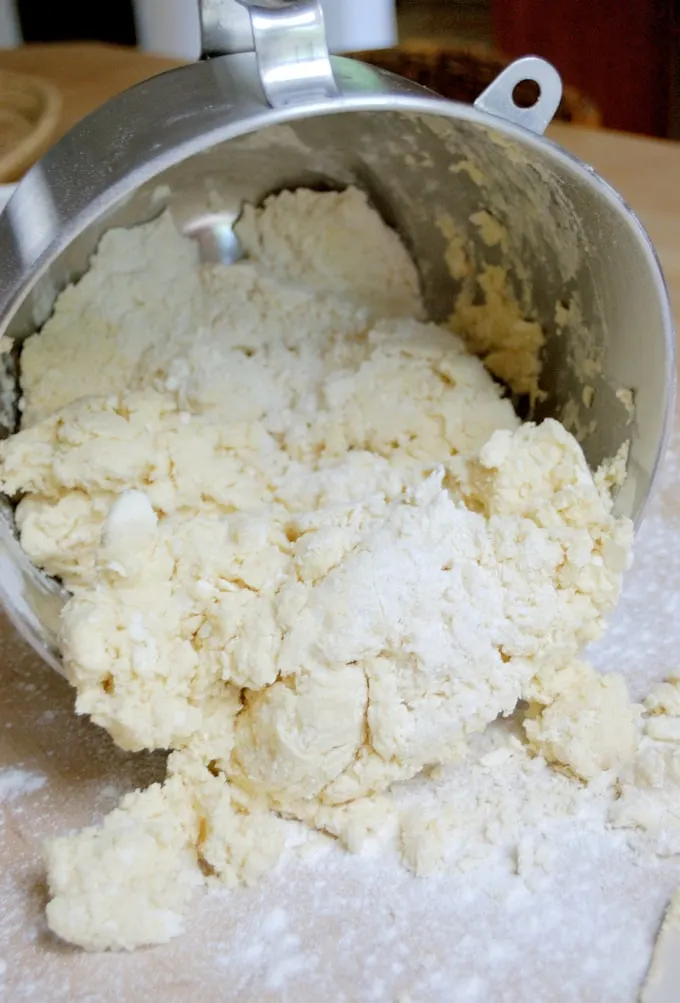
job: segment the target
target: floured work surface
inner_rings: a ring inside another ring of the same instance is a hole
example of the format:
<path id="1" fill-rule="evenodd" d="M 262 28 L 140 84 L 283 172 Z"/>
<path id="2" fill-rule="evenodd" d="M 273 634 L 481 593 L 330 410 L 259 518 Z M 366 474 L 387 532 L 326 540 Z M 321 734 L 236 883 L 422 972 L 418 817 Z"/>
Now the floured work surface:
<path id="1" fill-rule="evenodd" d="M 75 716 L 71 688 L 33 655 L 5 623 L 0 654 L 2 832 L 0 838 L 0 940 L 5 999 L 14 1003 L 108 1003 L 113 1000 L 159 999 L 166 1003 L 190 1003 L 199 989 L 206 1001 L 346 1000 L 351 1001 L 544 1001 L 548 1003 L 634 1003 L 651 958 L 653 945 L 669 897 L 680 881 L 680 860 L 659 858 L 628 845 L 629 833 L 565 822 L 554 828 L 559 852 L 544 873 L 539 866 L 532 882 L 512 874 L 512 862 L 435 878 L 413 878 L 396 859 L 353 855 L 332 848 L 320 856 L 284 861 L 256 886 L 200 895 L 189 911 L 186 934 L 168 945 L 126 954 L 88 954 L 58 942 L 47 932 L 44 916 L 46 893 L 39 847 L 44 839 L 101 818 L 126 790 L 164 777 L 164 756 L 121 754 L 102 730 Z M 677 663 L 677 595 L 674 588 L 680 574 L 680 434 L 676 433 L 661 487 L 639 535 L 638 555 L 604 643 L 598 648 L 596 664 L 624 672 L 636 697 Z M 19 765 L 27 774 L 10 784 L 7 771 Z"/>
<path id="2" fill-rule="evenodd" d="M 604 936 L 603 919 L 591 902 L 594 890 L 607 891 L 605 877 L 611 870 L 612 886 L 620 896 L 626 889 L 626 867 L 639 873 L 647 860 L 647 850 L 656 849 L 658 858 L 677 850 L 677 832 L 665 825 L 665 815 L 674 815 L 664 801 L 673 796 L 677 767 L 672 748 L 668 758 L 662 742 L 674 746 L 677 736 L 672 732 L 677 722 L 677 686 L 658 691 L 647 709 L 648 748 L 642 749 L 629 777 L 621 773 L 620 803 L 607 793 L 607 784 L 598 783 L 600 772 L 624 765 L 630 751 L 628 736 L 635 715 L 620 698 L 620 684 L 593 685 L 592 673 L 583 666 L 552 665 L 538 644 L 526 656 L 536 659 L 533 673 L 520 663 L 515 686 L 517 692 L 538 703 L 531 716 L 522 723 L 526 734 L 540 751 L 559 764 L 570 767 L 570 778 L 547 767 L 541 758 L 532 758 L 521 738 L 512 732 L 521 722 L 488 729 L 478 740 L 473 735 L 500 710 L 509 713 L 517 697 L 500 691 L 485 704 L 478 722 L 464 704 L 457 714 L 469 724 L 470 751 L 464 764 L 455 763 L 455 755 L 442 753 L 441 761 L 454 761 L 455 764 L 440 770 L 429 780 L 415 781 L 398 791 L 396 802 L 400 810 L 399 852 L 413 870 L 425 874 L 436 870 L 444 875 L 425 880 L 412 879 L 397 862 L 396 855 L 367 844 L 361 857 L 346 856 L 325 835 L 310 838 L 306 829 L 287 826 L 287 859 L 273 876 L 265 879 L 259 891 L 243 892 L 242 890 L 228 892 L 230 918 L 237 921 L 237 932 L 228 937 L 219 924 L 221 947 L 213 951 L 212 960 L 205 959 L 228 983 L 218 991 L 215 998 L 245 999 L 250 987 L 254 999 L 285 997 L 288 992 L 299 996 L 302 986 L 311 1000 L 323 994 L 332 998 L 343 999 L 343 981 L 347 987 L 346 999 L 450 999 L 453 992 L 458 999 L 630 999 L 648 959 L 640 962 L 630 942 L 625 947 L 628 963 L 639 967 L 613 973 L 606 948 L 613 931 L 624 936 L 623 919 L 639 930 L 641 911 L 637 906 L 626 908 L 624 902 L 617 903 L 612 925 Z M 109 628 L 97 606 L 103 603 L 104 612 L 112 606 L 116 609 L 116 597 L 107 599 L 110 577 L 128 578 L 134 588 L 138 571 L 132 569 L 135 555 L 125 549 L 118 534 L 120 524 L 134 524 L 138 549 L 145 547 L 150 526 L 156 532 L 143 503 L 135 511 L 139 498 L 128 498 L 134 509 L 115 510 L 114 516 L 107 517 L 99 562 L 101 577 L 97 592 L 88 597 L 86 580 L 85 601 L 76 600 L 75 613 L 66 641 L 71 644 L 71 661 L 89 705 L 80 706 L 99 716 L 129 748 L 145 743 L 145 728 L 153 745 L 172 744 L 181 749 L 196 730 L 171 703 L 167 706 L 173 713 L 159 716 L 158 719 L 140 720 L 136 711 L 143 706 L 135 698 L 127 699 L 132 716 L 116 704 L 122 677 L 115 666 L 113 678 L 100 680 L 101 688 L 88 691 L 87 674 L 99 671 L 92 651 L 98 637 L 90 625 L 89 632 L 78 634 L 83 624 L 86 625 L 94 607 L 96 624 L 106 632 Z M 36 415 L 31 416 L 36 433 L 29 431 L 24 441 L 27 443 L 25 455 L 21 443 L 10 464 L 10 478 L 14 469 L 15 486 L 26 490 L 29 486 L 22 479 L 30 469 L 33 486 L 28 489 L 37 495 L 21 517 L 29 531 L 34 554 L 47 538 L 45 527 L 53 529 L 48 510 L 46 518 L 44 496 L 54 489 L 50 477 L 57 473 L 57 488 L 73 482 L 75 468 L 69 462 L 68 448 L 63 456 L 63 444 L 77 447 L 94 435 L 94 440 L 118 418 L 130 422 L 139 400 L 105 403 L 113 417 L 102 416 L 95 403 L 92 414 L 60 417 L 54 429 L 49 420 L 36 426 Z M 299 752 L 292 755 L 285 744 L 276 754 L 288 772 L 282 776 L 258 760 L 267 734 L 255 721 L 255 748 L 249 747 L 247 730 L 236 735 L 236 764 L 220 766 L 220 737 L 224 729 L 209 740 L 217 750 L 209 771 L 235 771 L 237 782 L 240 769 L 252 783 L 264 774 L 268 790 L 281 802 L 282 790 L 290 800 L 283 802 L 284 810 L 299 814 L 300 810 L 290 798 L 299 794 L 308 797 L 316 793 L 305 785 L 320 784 L 327 791 L 326 781 L 340 776 L 334 758 L 338 748 L 321 749 L 318 760 L 299 760 Z M 561 578 L 562 600 L 576 581 L 581 611 L 574 616 L 575 637 L 588 637 L 587 622 L 607 609 L 607 589 L 616 589 L 615 576 L 609 585 L 605 574 L 618 573 L 621 567 L 614 528 L 593 492 L 590 504 L 595 515 L 583 524 L 596 527 L 588 532 L 597 534 L 599 522 L 612 538 L 602 551 L 605 563 L 600 582 L 579 578 L 579 549 L 572 549 Z M 98 857 L 96 852 L 91 863 L 75 878 L 63 877 L 63 864 L 74 865 L 67 854 L 63 860 L 52 861 L 53 881 L 61 894 L 60 912 L 51 915 L 65 935 L 88 942 L 76 910 L 81 907 L 77 881 L 84 876 L 100 883 L 101 891 L 84 895 L 86 903 L 105 906 L 113 883 L 120 878 L 121 869 L 132 865 L 131 853 L 146 852 L 144 840 L 127 843 L 123 837 L 118 862 L 111 872 L 104 872 L 97 878 Z M 49 797 L 49 783 L 43 783 L 43 773 L 15 756 L 22 765 L 3 775 L 0 794 L 15 813 L 27 799 Z M 502 470 L 504 449 L 497 446 L 510 443 L 511 415 L 492 417 L 492 427 L 509 427 L 490 454 L 481 454 L 481 470 L 458 468 L 454 459 L 448 476 L 459 479 L 475 505 L 483 505 L 473 490 L 476 476 L 482 484 L 487 477 L 493 490 L 493 470 Z M 415 742 L 398 749 L 397 760 L 403 760 L 408 749 L 415 749 L 414 764 L 397 773 L 397 778 L 411 776 L 426 762 L 438 761 L 428 748 L 426 734 L 418 737 L 418 729 L 437 711 L 436 688 L 426 699 L 424 722 L 419 722 L 417 708 L 425 694 L 411 690 L 409 711 L 415 720 Z M 141 604 L 139 612 L 125 620 L 134 651 L 132 661 L 136 675 L 142 680 L 155 661 L 142 616 L 144 597 L 139 589 L 132 597 Z M 512 590 L 505 597 L 510 600 L 510 625 L 497 655 L 500 668 L 489 678 L 492 690 L 497 690 L 500 682 L 511 679 L 517 670 L 513 659 L 520 658 L 521 646 L 512 630 Z M 304 583 L 328 572 L 328 536 L 322 548 L 295 550 L 299 578 Z M 73 547 L 73 528 L 64 523 L 65 539 L 72 541 L 69 547 L 61 547 L 57 560 L 66 560 L 62 567 L 55 566 L 53 555 L 44 561 L 59 573 L 69 576 L 77 589 L 81 585 L 80 578 L 88 579 L 88 570 L 72 560 L 79 554 Z M 236 662 L 247 675 L 234 681 L 253 690 L 272 684 L 272 679 L 258 677 L 263 661 L 261 651 L 245 649 Z M 654 812 L 661 817 L 648 846 L 637 836 L 631 849 L 622 834 L 607 831 L 608 822 L 624 827 L 643 823 L 646 828 Z M 133 932 L 136 917 L 124 912 L 127 904 L 134 909 L 137 885 L 113 895 L 118 912 L 114 918 L 120 929 L 129 922 Z M 372 748 L 404 739 L 384 728 L 393 724 L 393 713 L 384 722 L 369 713 Z M 538 534 L 531 554 L 537 573 L 551 562 L 554 543 Z M 566 469 L 571 477 L 569 444 L 547 426 L 544 434 L 550 456 L 565 456 Z M 424 506 L 421 518 L 437 515 L 437 507 L 430 504 L 437 499 L 437 482 L 422 494 L 417 491 L 409 504 Z M 294 548 L 310 526 L 291 520 L 288 544 L 284 543 L 281 552 Z M 104 499 L 94 500 L 95 531 L 112 500 L 105 484 Z M 337 947 L 331 960 L 321 946 L 309 942 L 325 930 Z M 204 862 L 220 873 L 220 859 L 205 852 L 211 832 L 200 834 Z M 31 989 L 30 981 L 16 987 L 9 985 L 10 969 L 4 975 L 11 998 L 26 998 Z M 322 806 L 324 813 L 314 823 L 319 828 L 331 829 L 338 824 L 328 804 Z M 136 784 L 128 781 L 114 791 L 110 784 L 99 790 L 99 797 L 115 802 L 117 795 Z M 550 689 L 556 684 L 550 673 L 569 671 L 569 683 L 556 685 L 557 692 L 568 695 L 566 700 L 556 699 Z M 40 469 L 40 462 L 52 450 L 62 451 L 59 467 Z M 166 510 L 178 501 L 155 489 L 154 507 Z M 296 438 L 296 429 L 283 430 L 291 442 L 304 452 L 305 442 L 304 425 Z M 140 425 L 140 434 L 154 433 L 153 407 Z M 238 910 L 241 905 L 252 911 L 261 902 L 266 914 L 238 918 Z M 508 929 L 514 929 L 523 942 L 501 949 Z M 219 906 L 215 896 L 200 902 L 203 918 Z M 40 997 L 58 998 L 59 987 L 33 987 Z M 380 665 L 372 665 L 373 676 L 367 676 L 375 692 L 380 693 Z M 347 686 L 340 687 L 344 694 L 357 673 L 352 668 L 357 663 L 347 655 Z M 523 965 L 512 986 L 507 984 L 507 972 L 513 969 L 515 957 Z M 442 371 L 443 383 L 460 384 L 462 374 Z M 588 950 L 597 944 L 599 965 L 584 963 Z M 235 588 L 247 588 L 251 568 L 232 582 Z M 570 938 L 576 938 L 571 948 L 581 949 L 580 961 L 575 961 L 566 949 Z M 93 925 L 100 944 L 108 935 L 100 920 Z M 81 863 L 80 852 L 89 853 L 88 841 L 76 846 L 76 869 Z M 167 377 L 166 390 L 175 390 L 183 374 Z M 541 964 L 540 944 L 534 943 L 537 936 L 551 948 Z M 105 993 L 130 996 L 122 986 L 101 989 Z M 673 675 L 673 664 L 659 666 L 658 676 Z M 396 580 L 410 571 L 409 559 L 397 569 Z M 207 977 L 199 972 L 187 978 L 189 982 L 198 980 L 204 989 Z M 494 596 L 491 577 L 481 589 L 490 599 Z M 478 532 L 480 517 L 467 517 L 471 531 Z M 568 633 L 559 635 L 568 653 L 573 642 Z M 587 790 L 573 778 L 576 774 L 593 782 Z M 344 977 L 333 981 L 332 965 L 337 962 Z M 341 835 L 351 845 L 355 843 L 352 826 Z M 307 616 L 307 634 L 315 627 L 303 604 L 300 611 Z M 251 816 L 260 809 L 247 801 L 243 810 Z M 330 398 L 342 402 L 344 390 L 338 386 Z M 356 544 L 340 538 L 340 554 Z M 282 496 L 294 489 L 280 481 L 277 489 Z M 513 491 L 513 479 L 502 483 L 498 491 Z M 128 445 L 120 458 L 134 461 L 134 454 Z M 591 614 L 586 597 L 592 589 L 595 603 Z M 478 558 L 480 572 L 492 553 L 487 548 L 486 557 Z M 49 387 L 49 369 L 42 387 L 54 396 L 55 390 Z M 396 539 L 408 538 L 408 519 Z M 567 890 L 562 893 L 556 887 L 568 874 Z M 201 578 L 196 584 L 203 593 L 210 582 Z M 299 649 L 303 664 L 310 655 L 303 645 Z M 286 897 L 281 905 L 276 891 L 277 882 Z M 172 726 L 173 737 L 165 740 L 163 728 Z M 571 965 L 569 974 L 558 963 L 559 957 Z M 436 357 L 439 350 L 436 337 L 429 351 Z M 617 997 L 613 979 L 621 978 L 621 991 Z M 411 457 L 406 449 L 407 469 L 414 458 L 418 467 L 419 456 Z M 421 649 L 413 639 L 414 651 L 423 650 L 426 633 L 421 638 Z M 175 466 L 182 463 L 181 451 L 172 457 Z M 373 944 L 371 956 L 361 957 L 368 944 Z M 349 958 L 358 964 L 355 973 L 348 969 Z M 352 915 L 357 906 L 366 925 Z M 361 812 L 359 829 L 366 828 L 366 817 Z M 517 441 L 531 444 L 532 432 Z M 136 482 L 127 475 L 123 478 L 124 487 Z M 98 530 L 84 544 L 95 545 Z M 51 726 L 50 707 L 42 723 Z M 512 536 L 512 549 L 518 557 L 516 536 Z M 393 342 L 395 337 L 395 325 L 387 330 Z M 117 785 L 121 785 L 121 770 L 115 771 Z M 569 916 L 571 907 L 586 911 Z M 226 871 L 237 867 L 232 856 Z M 126 944 L 120 938 L 112 937 L 112 944 Z M 208 825 L 215 825 L 214 817 L 205 816 Z M 60 722 L 64 734 L 72 725 Z M 464 518 L 460 523 L 462 532 L 468 532 Z M 189 539 L 190 545 L 200 541 L 200 535 Z M 117 862 L 109 853 L 107 867 Z M 452 568 L 445 564 L 440 571 L 448 574 Z M 337 417 L 328 428 L 337 431 Z M 544 630 L 558 629 L 544 621 Z M 71 998 L 77 993 L 73 988 L 66 989 Z M 355 885 L 352 895 L 347 894 L 347 886 Z M 405 488 L 396 486 L 397 499 Z M 344 640 L 351 639 L 351 629 L 345 632 Z M 380 757 L 384 764 L 390 762 L 385 753 Z M 356 781 L 350 773 L 344 784 Z M 252 346 L 243 345 L 247 358 Z M 612 951 L 612 958 L 618 953 L 617 941 Z M 164 990 L 164 998 L 172 998 L 172 992 Z M 503 983 L 494 982 L 496 970 Z M 434 542 L 434 560 L 440 559 Z M 96 489 L 97 467 L 92 470 Z M 272 385 L 267 392 L 275 394 L 277 387 Z M 474 575 L 466 587 L 474 588 Z M 406 719 L 408 735 L 413 723 Z M 548 601 L 546 614 L 556 600 Z M 205 428 L 205 438 L 209 439 L 210 427 Z M 461 554 L 454 561 L 469 560 Z M 587 723 L 594 716 L 595 729 Z M 161 903 L 169 897 L 162 890 Z M 461 635 L 461 644 L 471 643 Z M 451 685 L 442 677 L 442 687 Z M 559 983 L 550 981 L 559 973 Z M 216 490 L 224 490 L 224 484 L 216 485 Z M 666 798 L 664 783 L 670 784 Z M 607 982 L 597 984 L 598 975 Z M 201 953 L 192 955 L 195 964 Z M 142 992 L 141 986 L 135 988 L 135 995 Z M 493 395 L 488 400 L 493 412 Z M 125 968 L 115 969 L 120 977 Z M 202 940 L 204 950 L 210 938 Z M 621 664 L 607 665 L 620 670 Z M 381 482 L 382 492 L 390 492 Z M 334 803 L 343 804 L 342 795 Z M 59 829 L 64 830 L 63 814 Z M 330 543 L 338 545 L 331 534 Z M 171 896 L 168 907 L 175 906 Z M 141 873 L 144 876 L 152 862 Z M 81 958 L 75 964 L 86 964 Z M 332 771 L 326 779 L 325 770 Z"/>

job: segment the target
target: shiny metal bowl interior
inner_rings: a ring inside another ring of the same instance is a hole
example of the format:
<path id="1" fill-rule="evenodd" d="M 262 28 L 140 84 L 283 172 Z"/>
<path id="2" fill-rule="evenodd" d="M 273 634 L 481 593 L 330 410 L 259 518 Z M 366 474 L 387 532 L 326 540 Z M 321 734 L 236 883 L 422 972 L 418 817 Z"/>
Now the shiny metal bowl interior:
<path id="1" fill-rule="evenodd" d="M 343 101 L 263 114 L 259 98 L 251 98 L 254 64 L 252 56 L 232 56 L 177 71 L 127 92 L 74 131 L 24 181 L 0 220 L 0 253 L 9 264 L 0 286 L 0 330 L 21 341 L 45 320 L 60 289 L 83 273 L 102 233 L 111 227 L 140 224 L 169 206 L 179 227 L 199 240 L 207 257 L 232 254 L 231 226 L 245 201 L 258 203 L 270 193 L 293 187 L 338 188 L 354 183 L 365 190 L 385 219 L 399 231 L 419 268 L 427 307 L 433 320 L 447 319 L 460 288 L 447 266 L 442 220 L 448 218 L 467 245 L 476 268 L 488 263 L 506 266 L 526 315 L 540 321 L 547 335 L 541 384 L 547 395 L 535 417 L 556 416 L 580 430 L 583 449 L 592 468 L 630 441 L 628 477 L 616 503 L 620 511 L 639 519 L 664 446 L 673 387 L 673 330 L 662 277 L 652 249 L 638 221 L 603 181 L 558 147 L 518 127 L 467 107 L 440 101 L 423 90 L 347 60 L 336 60 L 337 74 L 345 83 Z M 11 535 L 11 511 L 6 505 L 0 516 L 0 594 L 18 626 L 49 661 L 57 661 L 56 620 L 62 600 L 27 560 Z M 489 247 L 470 217 L 482 209 L 491 214 L 507 231 L 506 241 Z M 616 394 L 622 387 L 634 391 L 634 418 Z M 561 330 L 556 323 L 556 308 L 578 304 Z M 101 159 L 83 162 L 83 149 L 98 149 Z M 234 105 L 234 91 L 246 96 Z M 24 605 L 17 613 L 17 589 Z"/>

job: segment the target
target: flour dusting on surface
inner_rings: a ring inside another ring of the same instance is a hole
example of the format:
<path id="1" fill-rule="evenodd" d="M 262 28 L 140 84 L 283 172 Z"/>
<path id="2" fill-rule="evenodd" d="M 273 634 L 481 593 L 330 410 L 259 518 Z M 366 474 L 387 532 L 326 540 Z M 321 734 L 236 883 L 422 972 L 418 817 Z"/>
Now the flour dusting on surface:
<path id="1" fill-rule="evenodd" d="M 0 803 L 20 798 L 40 789 L 45 783 L 46 777 L 17 767 L 10 767 L 0 770 Z"/>

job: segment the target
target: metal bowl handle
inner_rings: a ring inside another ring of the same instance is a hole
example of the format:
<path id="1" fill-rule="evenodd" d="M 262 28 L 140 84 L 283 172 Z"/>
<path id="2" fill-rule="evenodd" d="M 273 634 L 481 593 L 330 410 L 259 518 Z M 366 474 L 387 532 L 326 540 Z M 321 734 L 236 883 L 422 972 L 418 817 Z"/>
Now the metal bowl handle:
<path id="1" fill-rule="evenodd" d="M 504 69 L 486 89 L 475 102 L 475 108 L 481 111 L 504 119 L 538 134 L 542 134 L 550 123 L 558 108 L 562 97 L 562 82 L 557 70 L 548 62 L 536 56 L 526 56 L 515 61 Z M 533 81 L 539 89 L 537 100 L 531 107 L 519 107 L 514 98 L 515 87 L 525 81 Z"/>
<path id="2" fill-rule="evenodd" d="M 201 21 L 203 57 L 248 52 L 256 52 L 260 79 L 267 102 L 273 108 L 339 96 L 330 60 L 321 5 L 315 0 L 199 0 Z"/>

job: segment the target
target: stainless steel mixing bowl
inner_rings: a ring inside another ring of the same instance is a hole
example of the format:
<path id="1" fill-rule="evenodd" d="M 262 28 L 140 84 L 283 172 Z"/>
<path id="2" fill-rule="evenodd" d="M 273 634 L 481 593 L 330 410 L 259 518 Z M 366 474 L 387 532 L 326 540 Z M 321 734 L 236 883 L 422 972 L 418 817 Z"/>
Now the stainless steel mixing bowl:
<path id="1" fill-rule="evenodd" d="M 242 206 L 283 188 L 361 186 L 402 236 L 419 267 L 427 306 L 434 320 L 447 318 L 460 287 L 446 265 L 447 228 L 467 243 L 474 267 L 489 263 L 506 266 L 525 315 L 540 320 L 547 335 L 541 384 L 547 395 L 535 416 L 555 415 L 576 430 L 593 468 L 630 440 L 627 480 L 617 499 L 618 508 L 639 522 L 664 448 L 674 386 L 674 335 L 666 291 L 657 259 L 642 226 L 618 195 L 592 170 L 541 135 L 556 110 L 562 92 L 559 77 L 549 64 L 530 56 L 505 70 L 473 107 L 448 102 L 409 82 L 352 60 L 328 57 L 320 11 L 315 2 L 203 0 L 201 8 L 205 54 L 229 53 L 159 76 L 129 90 L 81 122 L 26 175 L 0 219 L 0 332 L 20 341 L 44 322 L 60 289 L 83 273 L 102 233 L 112 226 L 140 224 L 169 205 L 179 226 L 199 240 L 205 257 L 232 258 L 235 248 L 231 227 Z M 11 505 L 5 500 L 0 513 L 0 599 L 18 629 L 53 666 L 59 666 L 57 631 L 64 591 L 30 564 L 15 538 Z M 541 93 L 532 109 L 516 107 L 512 90 L 523 79 L 534 79 Z M 470 219 L 483 210 L 505 228 L 506 238 L 495 243 Z M 6 426 L 14 427 L 12 393 L 4 393 Z M 633 391 L 635 408 L 632 416 L 621 390 Z"/>

